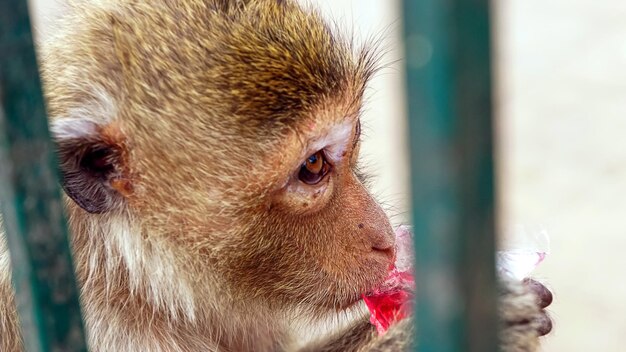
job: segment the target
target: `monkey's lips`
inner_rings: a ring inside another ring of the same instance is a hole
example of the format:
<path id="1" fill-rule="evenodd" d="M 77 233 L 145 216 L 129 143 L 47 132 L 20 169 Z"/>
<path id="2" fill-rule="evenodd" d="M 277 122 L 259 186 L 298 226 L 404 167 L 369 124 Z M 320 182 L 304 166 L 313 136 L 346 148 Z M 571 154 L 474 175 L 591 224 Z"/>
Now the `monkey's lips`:
<path id="1" fill-rule="evenodd" d="M 396 260 L 384 282 L 370 293 L 363 295 L 363 299 L 367 306 L 370 312 L 370 321 L 376 328 L 379 335 L 383 335 L 392 324 L 412 314 L 415 285 L 411 264 L 413 259 L 412 258 L 411 233 L 409 227 L 401 226 L 396 231 Z"/>

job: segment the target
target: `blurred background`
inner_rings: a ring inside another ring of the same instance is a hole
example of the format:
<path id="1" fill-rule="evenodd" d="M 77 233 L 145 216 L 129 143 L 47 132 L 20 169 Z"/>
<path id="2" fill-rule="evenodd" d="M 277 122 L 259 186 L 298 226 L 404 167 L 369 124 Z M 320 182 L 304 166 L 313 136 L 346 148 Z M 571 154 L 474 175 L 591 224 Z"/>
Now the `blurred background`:
<path id="1" fill-rule="evenodd" d="M 621 268 L 626 268 L 626 143 L 621 139 L 626 132 L 626 2 L 613 0 L 493 0 L 496 126 L 499 205 L 499 233 L 503 236 L 520 226 L 532 231 L 547 230 L 551 240 L 551 253 L 534 274 L 549 284 L 557 296 L 551 310 L 556 325 L 552 334 L 544 339 L 543 351 L 623 351 L 626 343 L 626 281 Z M 307 0 L 314 6 L 321 8 L 325 14 L 362 39 L 382 34 L 385 38 L 387 68 L 376 77 L 369 92 L 369 101 L 364 118 L 366 136 L 363 148 L 365 164 L 375 175 L 374 191 L 387 206 L 396 223 L 408 221 L 408 175 L 403 70 L 401 40 L 400 3 L 396 0 Z M 54 30 L 49 26 L 63 10 L 62 0 L 34 0 L 38 36 L 44 37 Z"/>

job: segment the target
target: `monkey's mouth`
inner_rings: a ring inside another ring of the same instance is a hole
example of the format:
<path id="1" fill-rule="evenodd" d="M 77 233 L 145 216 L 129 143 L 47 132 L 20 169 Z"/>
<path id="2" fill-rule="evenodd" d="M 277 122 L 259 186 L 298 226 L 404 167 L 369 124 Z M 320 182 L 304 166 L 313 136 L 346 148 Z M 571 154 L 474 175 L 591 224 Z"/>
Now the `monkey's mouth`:
<path id="1" fill-rule="evenodd" d="M 412 275 L 413 257 L 412 238 L 411 227 L 402 225 L 394 230 L 396 238 L 393 258 L 390 259 L 389 256 L 385 255 L 386 259 L 381 261 L 382 256 L 377 256 L 373 262 L 364 265 L 369 268 L 378 267 L 377 273 L 370 272 L 368 282 L 362 282 L 357 286 L 353 286 L 354 292 L 338 300 L 336 295 L 332 305 L 335 311 L 341 311 L 348 310 L 356 306 L 366 297 L 379 294 L 381 290 L 385 291 L 389 285 L 398 286 L 395 282 L 399 272 L 403 278 L 405 274 L 410 276 Z M 384 261 L 389 265 L 385 268 L 381 267 Z"/>
<path id="2" fill-rule="evenodd" d="M 412 282 L 413 270 L 413 255 L 412 236 L 411 227 L 404 225 L 400 225 L 394 232 L 396 236 L 395 251 L 393 261 L 390 265 L 386 277 L 375 285 L 368 291 L 364 292 L 362 296 L 369 296 L 376 293 L 390 285 L 397 286 L 398 284 L 396 278 L 401 277 L 406 278 L 410 275 Z"/>
<path id="3" fill-rule="evenodd" d="M 415 284 L 412 265 L 413 260 L 412 241 L 410 229 L 407 227 L 399 227 L 396 231 L 396 259 L 392 268 L 384 281 L 370 293 L 363 295 L 363 299 L 370 313 L 370 322 L 375 325 L 379 334 L 384 333 L 393 322 L 402 319 L 411 315 L 413 310 L 413 303 L 415 292 Z"/>
<path id="4" fill-rule="evenodd" d="M 383 290 L 388 290 L 390 285 L 396 288 L 401 284 L 397 281 L 401 278 L 402 284 L 405 290 L 412 292 L 414 289 L 412 281 L 413 252 L 411 227 L 405 225 L 401 225 L 394 231 L 396 238 L 393 258 L 384 276 L 367 285 L 367 289 L 363 290 L 356 296 L 352 297 L 344 303 L 340 309 L 348 309 L 356 305 L 366 297 L 370 297 L 378 294 Z M 411 282 L 407 287 L 404 279 Z"/>

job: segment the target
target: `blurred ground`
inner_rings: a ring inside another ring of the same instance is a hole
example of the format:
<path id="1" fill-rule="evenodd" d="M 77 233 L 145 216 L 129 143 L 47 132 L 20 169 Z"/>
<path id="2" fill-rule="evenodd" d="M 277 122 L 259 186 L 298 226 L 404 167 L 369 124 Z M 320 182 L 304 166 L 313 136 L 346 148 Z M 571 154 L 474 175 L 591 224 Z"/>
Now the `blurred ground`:
<path id="1" fill-rule="evenodd" d="M 546 279 L 557 294 L 552 310 L 556 323 L 554 333 L 545 340 L 545 351 L 567 352 L 574 351 L 623 351 L 626 344 L 626 303 L 626 281 L 622 279 L 626 265 L 626 153 L 626 143 L 620 139 L 626 132 L 626 2 L 614 0 L 501 0 L 494 2 L 498 22 L 494 27 L 497 49 L 497 111 L 499 158 L 500 224 L 503 230 L 519 224 L 532 228 L 545 227 L 551 236 L 552 253 L 536 273 Z M 396 63 L 377 77 L 370 92 L 370 103 L 364 118 L 366 138 L 363 150 L 370 168 L 379 175 L 374 186 L 377 194 L 398 214 L 397 222 L 406 220 L 407 198 L 407 177 L 403 91 L 401 63 Z M 381 0 L 316 0 L 328 14 L 356 32 L 369 34 L 387 31 L 388 62 L 401 57 L 398 2 Z M 60 11 L 56 0 L 35 0 L 40 33 L 46 35 L 49 21 Z"/>

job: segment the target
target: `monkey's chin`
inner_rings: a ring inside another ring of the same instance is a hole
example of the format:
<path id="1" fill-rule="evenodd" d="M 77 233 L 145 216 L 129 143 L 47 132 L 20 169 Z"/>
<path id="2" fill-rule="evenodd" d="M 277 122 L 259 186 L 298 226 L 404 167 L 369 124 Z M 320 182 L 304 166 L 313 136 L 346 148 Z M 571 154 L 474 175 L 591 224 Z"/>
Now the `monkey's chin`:
<path id="1" fill-rule="evenodd" d="M 353 309 L 363 301 L 363 296 L 371 292 L 383 283 L 388 274 L 388 270 L 380 270 L 380 272 L 372 273 L 371 279 L 364 283 L 362 282 L 358 285 L 352 287 L 353 291 L 349 294 L 342 297 L 335 297 L 331 308 L 336 311 L 339 312 Z"/>
<path id="2" fill-rule="evenodd" d="M 386 276 L 387 275 L 380 275 L 383 273 L 373 272 L 367 281 L 354 282 L 336 282 L 335 285 L 338 285 L 335 294 L 326 296 L 316 304 L 317 308 L 327 312 L 331 311 L 336 312 L 341 312 L 348 311 L 360 305 L 363 300 L 363 295 L 373 290 L 381 284 Z"/>

